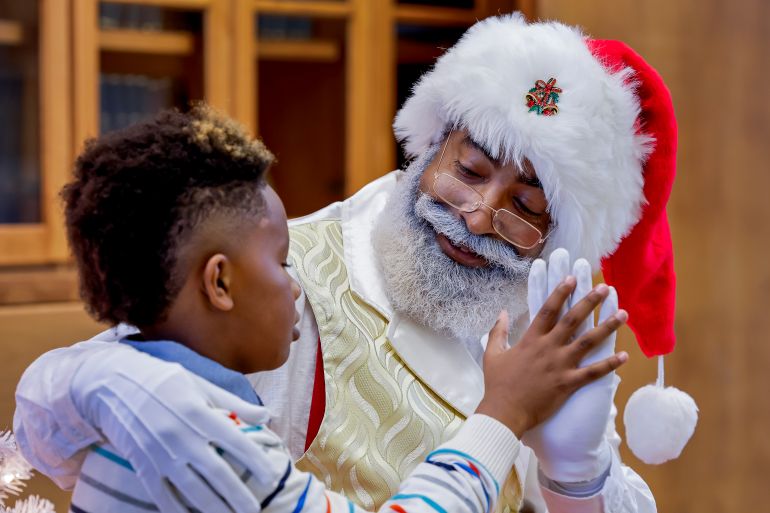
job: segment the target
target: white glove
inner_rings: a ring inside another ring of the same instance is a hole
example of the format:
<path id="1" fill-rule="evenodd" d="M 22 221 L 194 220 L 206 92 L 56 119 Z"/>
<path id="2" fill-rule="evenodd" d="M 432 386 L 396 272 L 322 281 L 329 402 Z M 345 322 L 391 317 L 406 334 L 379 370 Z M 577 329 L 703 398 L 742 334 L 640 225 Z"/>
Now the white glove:
<path id="1" fill-rule="evenodd" d="M 260 510 L 260 504 L 234 471 L 218 453 L 218 448 L 239 461 L 256 476 L 273 481 L 266 470 L 273 468 L 261 447 L 255 444 L 215 407 L 234 412 L 249 425 L 265 424 L 270 416 L 266 408 L 250 404 L 190 373 L 177 364 L 164 362 L 138 351 L 115 351 L 113 347 L 92 351 L 73 377 L 70 393 L 76 407 L 132 465 L 142 483 L 161 511 L 188 512 L 175 492 L 182 493 L 186 503 L 200 511 L 209 512 L 255 512 Z"/>
<path id="2" fill-rule="evenodd" d="M 611 460 L 611 447 L 605 435 L 616 388 L 619 380 L 613 371 L 612 373 L 577 390 L 553 416 L 523 435 L 522 441 L 535 452 L 542 472 L 550 479 L 564 483 L 586 482 L 596 478 L 609 468 Z M 531 322 L 554 288 L 568 275 L 570 259 L 568 252 L 563 249 L 557 249 L 551 254 L 548 266 L 542 258 L 535 261 L 530 271 L 528 287 L 528 303 Z M 585 259 L 578 259 L 574 264 L 572 272 L 576 279 L 576 288 L 569 301 L 569 309 L 592 290 L 592 277 L 590 265 Z M 582 360 L 580 368 L 611 356 L 614 352 L 616 336 L 614 332 Z M 603 322 L 618 311 L 617 293 L 611 286 L 609 294 L 600 308 L 599 323 Z M 594 328 L 594 318 L 591 314 L 573 335 L 575 339 Z M 565 306 L 562 315 L 568 310 Z"/>

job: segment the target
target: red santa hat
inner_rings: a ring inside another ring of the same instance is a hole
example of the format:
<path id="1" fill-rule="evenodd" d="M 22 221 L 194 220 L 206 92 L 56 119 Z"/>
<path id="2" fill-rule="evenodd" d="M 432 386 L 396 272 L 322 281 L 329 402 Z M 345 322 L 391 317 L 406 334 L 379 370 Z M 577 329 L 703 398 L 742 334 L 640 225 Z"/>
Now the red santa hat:
<path id="1" fill-rule="evenodd" d="M 562 246 L 575 258 L 585 257 L 595 269 L 601 267 L 606 281 L 617 289 L 620 305 L 629 312 L 629 324 L 646 356 L 665 355 L 674 349 L 675 276 L 673 269 L 673 253 L 666 208 L 676 169 L 677 126 L 670 94 L 659 74 L 627 45 L 617 41 L 591 40 L 578 29 L 554 22 L 529 23 L 519 14 L 488 18 L 474 25 L 420 80 L 394 121 L 394 130 L 409 156 L 419 155 L 441 139 L 449 125 L 462 127 L 495 158 L 514 162 L 531 161 L 543 186 L 555 227 L 544 249 L 544 256 Z M 694 429 L 698 410 L 691 398 L 677 389 L 663 387 L 661 360 L 657 385 L 638 390 L 627 404 L 625 418 L 628 444 L 642 460 L 656 464 L 678 456 Z"/>

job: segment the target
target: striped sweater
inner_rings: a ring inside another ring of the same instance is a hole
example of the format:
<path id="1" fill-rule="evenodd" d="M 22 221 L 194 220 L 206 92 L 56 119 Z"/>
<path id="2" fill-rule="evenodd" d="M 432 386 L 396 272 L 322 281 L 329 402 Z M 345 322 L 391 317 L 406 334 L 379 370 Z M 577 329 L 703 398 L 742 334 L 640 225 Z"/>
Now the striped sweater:
<path id="1" fill-rule="evenodd" d="M 419 464 L 401 485 L 398 493 L 380 507 L 379 511 L 385 513 L 491 513 L 496 503 L 500 484 L 513 464 L 519 444 L 508 429 L 494 419 L 481 415 L 474 415 L 468 419 L 456 437 L 429 454 L 425 461 Z M 274 475 L 256 478 L 239 463 L 237 456 L 220 452 L 221 457 L 233 468 L 261 504 L 262 511 L 279 513 L 363 513 L 363 509 L 341 495 L 329 490 L 313 475 L 296 469 L 283 441 L 266 426 L 245 424 L 227 412 L 222 411 L 238 424 L 244 435 L 263 447 L 275 464 L 268 471 Z M 158 510 L 138 479 L 130 463 L 118 454 L 111 445 L 93 445 L 86 457 L 73 493 L 70 513 L 102 513 L 106 512 L 141 513 Z"/>
<path id="2" fill-rule="evenodd" d="M 382 513 L 492 513 L 497 500 L 500 484 L 508 474 L 519 452 L 519 442 L 510 430 L 493 418 L 482 415 L 471 415 L 454 438 L 428 455 L 425 461 L 419 464 L 402 484 L 397 494 L 379 508 Z M 283 440 L 265 425 L 248 425 L 231 412 L 222 410 L 222 415 L 231 419 L 244 435 L 260 446 L 268 458 L 270 468 L 264 468 L 259 476 L 252 475 L 239 461 L 238 455 L 218 451 L 221 457 L 239 476 L 261 504 L 261 509 L 269 513 L 364 513 L 361 508 L 340 494 L 328 490 L 317 477 L 297 469 Z M 70 513 L 145 513 L 159 509 L 142 485 L 130 463 L 111 444 L 92 445 L 86 456 L 73 492 Z M 175 342 L 167 341 L 137 342 L 125 339 L 120 341 L 156 358 L 180 364 L 188 371 L 260 407 L 264 407 L 245 377 Z M 185 490 L 177 490 L 184 503 Z"/>

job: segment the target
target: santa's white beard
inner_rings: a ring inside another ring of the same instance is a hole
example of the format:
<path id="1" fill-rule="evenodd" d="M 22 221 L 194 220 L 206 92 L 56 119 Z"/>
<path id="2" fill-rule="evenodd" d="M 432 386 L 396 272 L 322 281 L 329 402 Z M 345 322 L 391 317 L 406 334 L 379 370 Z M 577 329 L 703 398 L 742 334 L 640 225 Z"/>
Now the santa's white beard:
<path id="1" fill-rule="evenodd" d="M 501 309 L 506 308 L 512 321 L 526 312 L 526 282 L 531 260 L 517 255 L 511 246 L 496 239 L 470 233 L 462 220 L 457 218 L 445 207 L 418 190 L 420 178 L 438 148 L 433 147 L 410 165 L 399 181 L 374 229 L 373 242 L 389 299 L 397 312 L 439 332 L 464 341 L 477 340 L 491 329 Z M 472 268 L 459 264 L 443 253 L 436 240 L 436 232 L 442 233 L 456 245 L 463 245 L 487 260 L 491 265 L 481 268 Z"/>

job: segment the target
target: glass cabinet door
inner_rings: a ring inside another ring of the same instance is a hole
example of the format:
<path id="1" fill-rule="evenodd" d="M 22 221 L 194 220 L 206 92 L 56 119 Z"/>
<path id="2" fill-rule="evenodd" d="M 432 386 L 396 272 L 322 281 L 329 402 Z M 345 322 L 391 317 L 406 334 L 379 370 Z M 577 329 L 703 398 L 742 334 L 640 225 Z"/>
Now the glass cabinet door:
<path id="1" fill-rule="evenodd" d="M 39 223 L 42 218 L 40 206 L 41 175 L 40 171 L 38 118 L 39 108 L 39 67 L 37 34 L 39 30 L 37 2 L 13 2 L 5 0 L 0 3 L 0 114 L 4 127 L 0 136 L 0 224 Z"/>
<path id="2" fill-rule="evenodd" d="M 66 248 L 57 201 L 58 191 L 65 180 L 69 162 L 69 74 L 68 2 L 60 0 L 21 1 L 0 0 L 0 115 L 3 125 L 0 135 L 0 265 L 35 264 L 66 260 Z"/>

